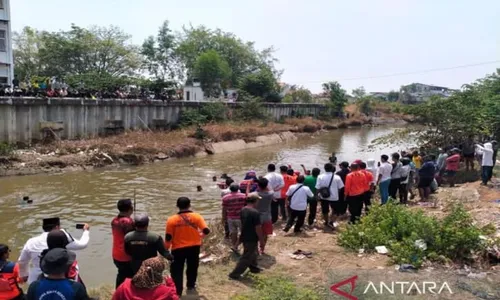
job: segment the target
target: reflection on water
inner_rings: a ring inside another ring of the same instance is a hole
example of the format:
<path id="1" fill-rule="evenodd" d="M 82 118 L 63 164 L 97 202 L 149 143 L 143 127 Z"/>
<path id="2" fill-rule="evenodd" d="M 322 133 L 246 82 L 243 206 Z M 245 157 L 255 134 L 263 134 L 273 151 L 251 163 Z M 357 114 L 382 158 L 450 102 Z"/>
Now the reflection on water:
<path id="1" fill-rule="evenodd" d="M 91 240 L 88 248 L 77 253 L 85 282 L 91 286 L 114 282 L 115 270 L 111 257 L 111 244 L 110 221 L 116 214 L 116 201 L 121 198 L 132 198 L 136 190 L 137 210 L 148 213 L 151 218 L 151 229 L 163 235 L 166 218 L 175 211 L 175 201 L 180 195 L 192 198 L 193 208 L 208 218 L 220 215 L 219 190 L 212 180 L 212 176 L 226 173 L 238 180 L 243 178 L 245 172 L 253 168 L 260 174 L 264 174 L 267 163 L 290 164 L 297 169 L 303 164 L 309 169 L 313 167 L 322 167 L 332 151 L 336 152 L 339 161 L 372 158 L 378 159 L 382 151 L 378 150 L 362 151 L 374 139 L 393 130 L 389 128 L 370 128 L 339 130 L 287 143 L 245 151 L 195 158 L 187 158 L 138 167 L 134 167 L 51 175 L 40 175 L 21 177 L 0 178 L 0 243 L 7 243 L 13 247 L 12 258 L 16 258 L 27 239 L 41 233 L 41 219 L 48 216 L 60 216 L 64 227 L 78 238 L 81 233 L 74 228 L 76 223 L 89 223 L 91 227 Z M 19 200 L 26 195 L 34 200 L 33 204 L 24 204 Z M 198 184 L 204 188 L 202 192 L 195 191 Z M 396 149 L 384 149 L 386 154 Z"/>

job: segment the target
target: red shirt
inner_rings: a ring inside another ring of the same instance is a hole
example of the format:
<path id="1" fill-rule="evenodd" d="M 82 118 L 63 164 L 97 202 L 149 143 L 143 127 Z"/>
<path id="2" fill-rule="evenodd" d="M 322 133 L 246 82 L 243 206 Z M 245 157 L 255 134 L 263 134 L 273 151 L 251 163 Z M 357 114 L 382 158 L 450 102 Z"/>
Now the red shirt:
<path id="1" fill-rule="evenodd" d="M 284 182 L 284 186 L 281 190 L 281 199 L 285 199 L 287 198 L 286 194 L 290 186 L 296 184 L 296 176 L 293 176 L 285 174 L 286 175 L 283 175 Z"/>
<path id="2" fill-rule="evenodd" d="M 242 193 L 238 192 L 233 193 L 232 191 L 230 194 L 225 195 L 222 199 L 222 205 L 225 210 L 226 210 L 228 220 L 229 219 L 240 219 L 240 214 L 241 210 L 245 205 L 246 195 Z"/>
<path id="3" fill-rule="evenodd" d="M 122 262 L 126 262 L 131 260 L 130 256 L 126 254 L 124 247 L 124 238 L 127 233 L 134 230 L 134 221 L 129 217 L 119 215 L 113 219 L 111 223 L 113 240 L 112 255 L 113 259 Z"/>
<path id="4" fill-rule="evenodd" d="M 460 155 L 458 154 L 454 154 L 446 159 L 446 166 L 445 170 L 452 171 L 458 171 L 460 162 Z"/>
<path id="5" fill-rule="evenodd" d="M 165 278 L 165 284 L 160 285 L 152 289 L 139 289 L 134 286 L 131 279 L 127 278 L 116 290 L 112 296 L 112 300 L 175 300 L 179 300 L 177 295 L 175 286 L 171 278 Z"/>

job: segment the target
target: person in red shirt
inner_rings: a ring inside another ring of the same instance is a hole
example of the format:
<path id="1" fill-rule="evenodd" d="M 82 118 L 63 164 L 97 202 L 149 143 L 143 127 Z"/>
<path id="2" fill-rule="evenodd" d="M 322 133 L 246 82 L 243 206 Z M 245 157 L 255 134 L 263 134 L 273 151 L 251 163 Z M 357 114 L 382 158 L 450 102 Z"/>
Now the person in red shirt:
<path id="1" fill-rule="evenodd" d="M 112 255 L 114 263 L 118 270 L 118 273 L 116 279 L 116 289 L 127 278 L 131 278 L 134 274 L 130 262 L 131 258 L 125 251 L 125 244 L 124 239 L 126 234 L 134 230 L 134 222 L 130 216 L 133 214 L 133 205 L 131 199 L 122 199 L 117 202 L 117 207 L 119 211 L 118 216 L 113 219 L 111 223 L 113 240 Z"/>
<path id="2" fill-rule="evenodd" d="M 222 198 L 222 221 L 227 222 L 229 229 L 232 246 L 231 250 L 236 253 L 238 253 L 238 234 L 240 233 L 242 225 L 241 226 L 240 214 L 241 210 L 245 205 L 246 195 L 240 192 L 240 186 L 236 183 L 230 184 L 230 193 L 226 195 Z"/>
<path id="3" fill-rule="evenodd" d="M 112 300 L 179 300 L 173 280 L 162 275 L 165 269 L 165 263 L 159 256 L 145 260 L 142 264 L 139 270 L 132 279 L 128 278 L 117 288 L 112 297 Z"/>
<path id="4" fill-rule="evenodd" d="M 450 187 L 454 187 L 456 174 L 459 169 L 460 161 L 461 157 L 460 154 L 460 150 L 456 148 L 455 148 L 451 150 L 451 154 L 452 155 L 447 158 L 446 157 L 445 167 L 445 171 L 444 175 L 447 181 L 450 185 Z"/>
<path id="5" fill-rule="evenodd" d="M 362 209 L 367 189 L 367 179 L 364 173 L 360 171 L 359 165 L 352 163 L 351 166 L 351 172 L 346 176 L 345 191 L 346 200 L 348 204 L 348 208 L 351 215 L 350 222 L 354 224 L 361 216 Z"/>
<path id="6" fill-rule="evenodd" d="M 365 214 L 366 213 L 368 213 L 371 205 L 371 198 L 375 189 L 375 180 L 373 175 L 370 171 L 366 170 L 367 166 L 365 162 L 360 162 L 359 167 L 360 165 L 360 172 L 361 172 L 365 175 L 366 181 L 366 191 L 364 195 Z"/>

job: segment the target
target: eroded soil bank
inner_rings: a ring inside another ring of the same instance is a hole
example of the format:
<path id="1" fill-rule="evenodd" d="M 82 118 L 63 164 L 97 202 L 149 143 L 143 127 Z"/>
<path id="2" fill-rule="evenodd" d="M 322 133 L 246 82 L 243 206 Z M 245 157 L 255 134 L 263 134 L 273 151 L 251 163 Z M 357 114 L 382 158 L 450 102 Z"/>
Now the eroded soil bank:
<path id="1" fill-rule="evenodd" d="M 190 128 L 171 131 L 144 131 L 126 132 L 119 135 L 82 140 L 64 140 L 45 145 L 35 145 L 31 148 L 12 151 L 8 156 L 0 157 L 0 176 L 29 175 L 43 173 L 53 173 L 74 170 L 89 170 L 96 168 L 109 167 L 123 165 L 138 165 L 182 157 L 212 154 L 236 151 L 285 142 L 295 139 L 301 134 L 312 134 L 324 130 L 334 130 L 352 127 L 373 126 L 384 124 L 400 124 L 406 122 L 402 119 L 397 117 L 381 117 L 377 118 L 357 117 L 343 121 L 331 122 L 320 121 L 311 118 L 295 119 L 287 119 L 283 123 L 263 122 L 210 124 L 199 128 Z"/>

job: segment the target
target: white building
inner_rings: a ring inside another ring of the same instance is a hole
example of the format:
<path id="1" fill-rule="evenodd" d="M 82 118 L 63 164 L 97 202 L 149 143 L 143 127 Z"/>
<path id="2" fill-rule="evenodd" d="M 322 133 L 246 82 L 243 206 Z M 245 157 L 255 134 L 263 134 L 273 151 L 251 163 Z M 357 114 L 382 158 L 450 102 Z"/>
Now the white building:
<path id="1" fill-rule="evenodd" d="M 14 65 L 12 47 L 11 17 L 10 10 L 10 0 L 0 0 L 0 85 L 12 85 L 12 81 L 14 77 Z"/>
<path id="2" fill-rule="evenodd" d="M 184 87 L 183 100 L 190 101 L 203 101 L 204 99 L 204 94 L 200 84 L 201 83 L 194 80 L 191 84 L 186 84 Z"/>

